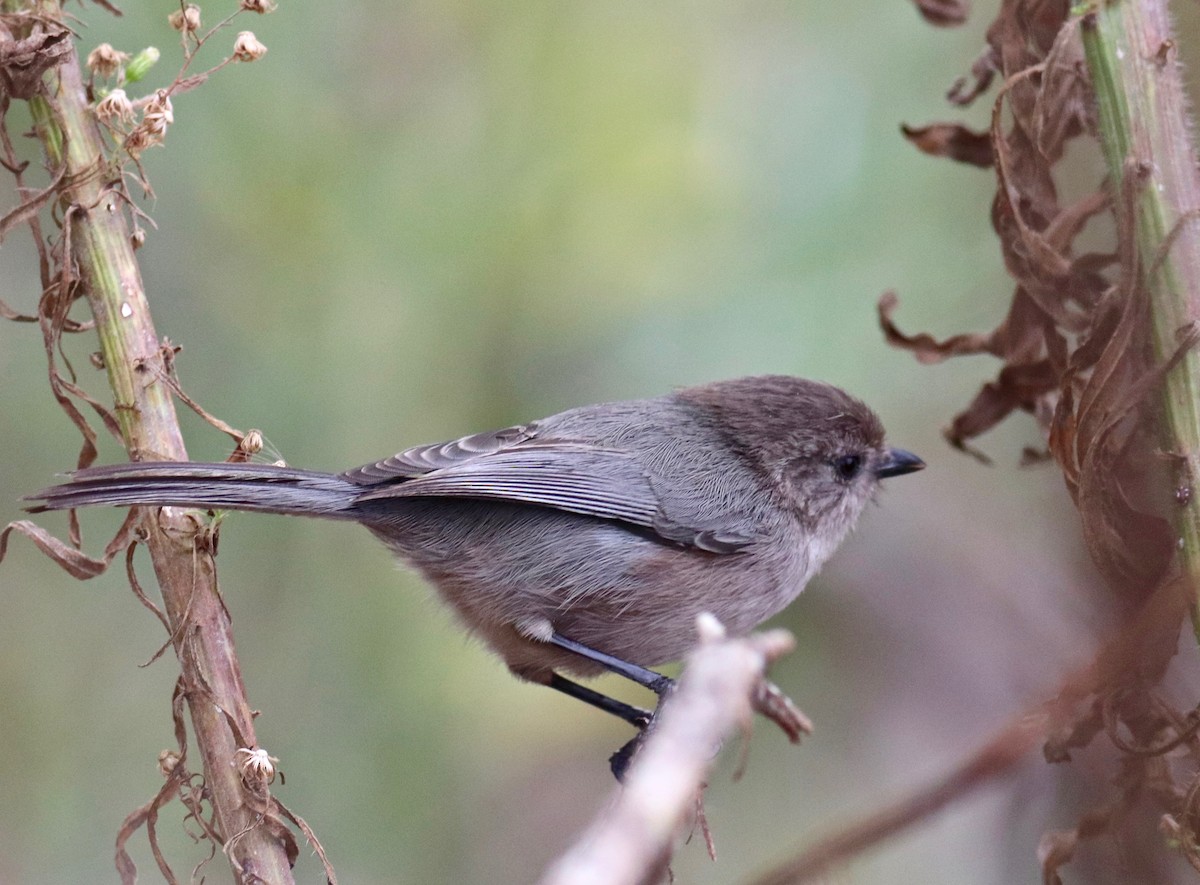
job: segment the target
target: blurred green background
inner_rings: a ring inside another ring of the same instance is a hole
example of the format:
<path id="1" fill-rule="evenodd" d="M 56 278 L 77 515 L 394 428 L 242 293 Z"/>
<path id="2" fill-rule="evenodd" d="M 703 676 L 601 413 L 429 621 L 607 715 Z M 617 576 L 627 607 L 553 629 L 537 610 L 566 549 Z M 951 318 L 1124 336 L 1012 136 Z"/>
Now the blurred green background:
<path id="1" fill-rule="evenodd" d="M 935 776 L 1086 658 L 1107 624 L 1058 472 L 1015 467 L 1021 446 L 1039 442 L 1031 420 L 1018 417 L 982 443 L 997 461 L 990 469 L 947 449 L 939 430 L 996 367 L 985 358 L 926 368 L 882 343 L 873 307 L 883 289 L 900 291 L 902 327 L 945 334 L 995 325 L 1010 294 L 988 218 L 993 174 L 920 156 L 899 137 L 898 125 L 958 117 L 983 126 L 991 101 L 959 114 L 941 96 L 980 52 L 990 3 L 962 30 L 931 30 L 903 0 L 862 4 L 585 1 L 498 2 L 284 4 L 215 38 L 196 65 L 216 64 L 241 28 L 252 28 L 271 50 L 262 62 L 223 70 L 199 90 L 177 97 L 167 144 L 144 155 L 157 198 L 145 206 L 157 223 L 140 255 L 159 333 L 184 346 L 177 368 L 189 394 L 235 426 L 258 429 L 294 465 L 337 470 L 416 444 L 525 420 L 585 402 L 658 394 L 679 385 L 769 370 L 822 378 L 854 390 L 881 412 L 893 442 L 922 454 L 930 470 L 889 485 L 852 540 L 779 622 L 796 632 L 800 645 L 774 676 L 816 722 L 816 734 L 799 749 L 759 722 L 743 781 L 730 779 L 736 747 L 727 747 L 707 797 L 718 862 L 695 840 L 676 854 L 677 882 L 734 883 L 818 835 Z M 344 882 L 528 883 L 608 798 L 607 755 L 630 736 L 623 725 L 548 691 L 514 682 L 365 532 L 350 526 L 236 514 L 224 527 L 219 563 L 261 740 L 287 774 L 276 794 L 316 829 Z M 122 570 L 79 584 L 15 537 L 0 576 L 0 882 L 113 882 L 112 844 L 121 819 L 157 791 L 156 755 L 171 742 L 172 659 L 143 668 L 165 637 L 129 591 Z M 1048 827 L 1070 827 L 1107 777 L 1030 761 L 1006 785 L 990 788 L 855 862 L 837 882 L 1035 882 L 1037 837 Z M 0 522 L 20 516 L 18 498 L 74 465 L 79 439 L 49 396 L 37 328 L 0 324 Z M 180 58 L 166 3 L 133 3 L 121 21 L 85 6 L 81 48 L 163 49 L 147 88 L 168 83 Z M 4 243 L 0 288 L 7 303 L 32 313 L 39 287 L 26 231 Z M 159 827 L 180 876 L 200 859 L 172 806 Z M 229 441 L 184 415 L 193 458 L 224 458 Z M 67 345 L 89 388 L 107 398 L 82 338 Z M 88 514 L 87 549 L 98 553 L 120 516 Z M 158 875 L 140 834 L 133 852 L 147 880 Z M 319 882 L 320 865 L 304 850 L 297 878 Z M 210 883 L 229 877 L 220 859 L 202 872 Z M 1200 33 L 1193 3 L 1179 33 Z M 206 24 L 227 9 L 204 5 Z M 102 462 L 121 457 L 105 440 Z M 1098 159 L 1080 175 L 1098 181 Z"/>

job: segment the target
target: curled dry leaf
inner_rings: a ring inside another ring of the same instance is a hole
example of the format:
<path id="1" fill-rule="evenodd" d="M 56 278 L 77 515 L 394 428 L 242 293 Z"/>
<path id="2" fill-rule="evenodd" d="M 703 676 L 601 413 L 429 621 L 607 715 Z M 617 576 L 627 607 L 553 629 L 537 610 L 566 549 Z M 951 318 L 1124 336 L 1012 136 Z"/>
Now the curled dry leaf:
<path id="1" fill-rule="evenodd" d="M 984 385 L 966 410 L 957 415 L 944 433 L 947 440 L 955 447 L 987 463 L 991 460 L 969 444 L 971 440 L 990 430 L 1016 410 L 1020 410 L 1036 414 L 1040 399 L 1055 388 L 1056 379 L 1048 360 L 1041 360 L 1031 363 L 1011 363 L 1002 368 L 996 380 Z"/>
<path id="2" fill-rule="evenodd" d="M 895 292 L 889 291 L 880 296 L 877 306 L 880 324 L 888 343 L 899 348 L 910 350 L 920 362 L 928 364 L 938 363 L 950 356 L 993 352 L 993 343 L 996 333 L 967 333 L 955 335 L 940 342 L 927 332 L 909 335 L 901 331 L 894 322 L 893 316 L 899 305 L 899 299 Z"/>
<path id="3" fill-rule="evenodd" d="M 60 186 L 66 171 L 65 163 L 56 171 L 47 187 L 29 195 L 19 204 L 0 218 L 0 242 L 3 242 L 10 230 L 27 223 L 48 203 L 58 195 Z M 0 313 L 4 318 L 17 319 L 19 315 L 7 315 Z M 5 309 L 0 302 L 0 312 Z M 9 309 L 8 313 L 16 314 Z M 31 318 L 23 318 L 27 321 Z"/>
<path id="4" fill-rule="evenodd" d="M 889 292 L 879 302 L 879 321 L 888 343 L 911 351 L 920 362 L 933 363 L 955 356 L 988 353 L 1002 361 L 1000 371 L 951 422 L 944 434 L 953 446 L 986 460 L 973 442 L 1017 410 L 1034 416 L 1080 510 L 1087 545 L 1112 586 L 1139 599 L 1159 578 L 1171 553 L 1166 521 L 1152 513 L 1148 501 L 1153 482 L 1153 439 L 1142 430 L 1154 424 L 1147 405 L 1163 370 L 1149 359 L 1144 318 L 1137 308 L 1145 296 L 1135 288 L 1137 255 L 1076 251 L 1077 241 L 1093 219 L 1116 208 L 1102 182 L 1094 192 L 1067 204 L 1060 199 L 1054 171 L 1070 140 L 1095 128 L 1078 29 L 1068 15 L 1068 3 L 1052 0 L 1007 0 L 988 31 L 988 47 L 972 69 L 978 91 L 994 70 L 1005 78 L 995 101 L 990 128 L 986 136 L 949 122 L 903 132 L 921 151 L 981 166 L 994 165 L 998 184 L 991 215 L 1006 268 L 1016 283 L 1006 317 L 993 331 L 956 334 L 941 340 L 931 335 L 902 333 L 894 319 L 897 299 Z"/>
<path id="5" fill-rule="evenodd" d="M 81 580 L 89 579 L 103 573 L 117 553 L 134 543 L 137 518 L 136 511 L 131 510 L 115 536 L 106 547 L 102 556 L 98 558 L 88 556 L 75 546 L 56 537 L 32 521 L 22 520 L 11 522 L 0 531 L 0 562 L 5 557 L 9 535 L 14 531 L 26 536 L 40 550 L 62 568 L 74 577 Z"/>
<path id="6" fill-rule="evenodd" d="M 923 19 L 933 25 L 941 27 L 948 27 L 961 25 L 965 22 L 969 13 L 969 4 L 964 0 L 913 0 Z"/>
<path id="7" fill-rule="evenodd" d="M 961 355 L 988 353 L 1000 360 L 999 372 L 953 420 L 945 435 L 953 445 L 982 458 L 972 442 L 1017 410 L 1033 415 L 1076 506 L 1091 558 L 1126 611 L 1136 611 L 1141 628 L 1116 642 L 1100 657 L 1085 691 L 1066 687 L 1057 701 L 1063 712 L 1048 731 L 1044 749 L 1047 762 L 1061 762 L 1102 735 L 1121 756 L 1108 800 L 1080 818 L 1075 828 L 1047 833 L 1039 849 L 1044 883 L 1061 883 L 1060 869 L 1093 837 L 1122 835 L 1131 811 L 1149 796 L 1167 810 L 1177 843 L 1193 847 L 1200 820 L 1200 746 L 1194 737 L 1197 719 L 1174 710 L 1154 691 L 1176 649 L 1180 626 L 1196 588 L 1164 579 L 1176 547 L 1168 516 L 1172 455 L 1157 450 L 1155 396 L 1167 373 L 1200 339 L 1200 330 L 1182 329 L 1174 354 L 1156 357 L 1150 345 L 1149 296 L 1141 281 L 1161 256 L 1140 254 L 1133 226 L 1146 164 L 1130 158 L 1118 193 L 1104 180 L 1079 200 L 1061 198 L 1055 170 L 1073 138 L 1096 135 L 1092 94 L 1077 23 L 1066 0 L 1005 0 L 988 30 L 986 50 L 948 97 L 964 105 L 987 89 L 994 73 L 1002 77 L 987 135 L 998 187 L 990 211 L 1005 267 L 1015 284 L 1006 316 L 994 330 L 945 337 L 901 332 L 894 319 L 897 298 L 889 292 L 879 300 L 879 321 L 887 341 L 928 364 Z M 904 134 L 925 152 L 963 161 L 968 130 L 947 123 Z M 1108 246 L 1081 248 L 1082 234 L 1102 215 L 1116 231 Z M 1190 484 L 1176 488 L 1176 506 L 1192 495 Z M 1170 749 L 1172 766 L 1162 757 Z"/>
<path id="8" fill-rule="evenodd" d="M 999 68 L 999 61 L 993 47 L 989 45 L 980 55 L 972 65 L 969 76 L 960 77 L 949 89 L 946 96 L 950 103 L 961 107 L 970 105 L 980 95 L 989 89 Z"/>
<path id="9" fill-rule="evenodd" d="M 925 154 L 947 158 L 982 168 L 990 168 L 994 161 L 990 135 L 985 132 L 976 132 L 961 124 L 949 123 L 939 123 L 921 127 L 901 126 L 902 135 Z"/>
<path id="10" fill-rule="evenodd" d="M 0 92 L 21 100 L 28 100 L 41 91 L 43 74 L 60 63 L 71 52 L 70 31 L 61 25 L 39 21 L 34 24 L 28 37 L 16 40 L 6 27 L 0 30 Z"/>

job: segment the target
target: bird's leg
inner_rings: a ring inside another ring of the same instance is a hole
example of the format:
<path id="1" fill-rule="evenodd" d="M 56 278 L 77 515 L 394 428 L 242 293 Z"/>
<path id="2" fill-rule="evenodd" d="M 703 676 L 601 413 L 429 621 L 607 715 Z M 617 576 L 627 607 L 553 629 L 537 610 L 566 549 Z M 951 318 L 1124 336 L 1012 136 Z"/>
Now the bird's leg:
<path id="1" fill-rule="evenodd" d="M 623 780 L 630 763 L 651 729 L 657 712 L 651 713 L 626 705 L 564 679 L 556 674 L 552 675 L 550 685 L 572 696 L 626 719 L 639 729 L 638 733 L 610 757 L 610 770 L 619 782 Z M 548 643 L 587 659 L 654 692 L 659 696 L 659 709 L 676 684 L 669 677 L 589 647 L 557 633 L 551 633 Z M 637 720 L 625 716 L 618 707 L 639 713 Z"/>
<path id="2" fill-rule="evenodd" d="M 558 633 L 552 633 L 548 641 L 553 645 L 581 656 L 609 670 L 651 690 L 661 697 L 669 693 L 674 686 L 674 681 L 668 677 L 648 669 L 602 652 L 568 638 Z"/>
<path id="3" fill-rule="evenodd" d="M 640 729 L 646 728 L 653 716 L 649 711 L 627 704 L 567 679 L 556 673 L 552 673 L 549 681 L 548 686 L 569 696 L 615 716 Z"/>

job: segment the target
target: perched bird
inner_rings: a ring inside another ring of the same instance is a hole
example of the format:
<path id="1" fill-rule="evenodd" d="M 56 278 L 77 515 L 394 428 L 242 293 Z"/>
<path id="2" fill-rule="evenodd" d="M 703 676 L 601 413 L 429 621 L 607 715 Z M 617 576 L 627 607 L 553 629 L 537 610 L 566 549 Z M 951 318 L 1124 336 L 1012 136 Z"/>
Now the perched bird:
<path id="1" fill-rule="evenodd" d="M 748 632 L 794 599 L 847 535 L 883 479 L 924 468 L 918 456 L 885 445 L 882 423 L 865 404 L 830 384 L 773 374 L 706 384 L 654 398 L 582 406 L 530 423 L 415 448 L 339 474 L 246 463 L 141 462 L 79 470 L 68 482 L 30 495 L 32 512 L 108 504 L 243 510 L 358 521 L 431 582 L 469 630 L 483 639 L 518 677 L 557 689 L 640 725 L 647 714 L 565 678 L 613 670 L 662 693 L 670 681 L 646 668 L 680 658 L 694 645 L 696 615 L 710 611 L 734 634 Z"/>

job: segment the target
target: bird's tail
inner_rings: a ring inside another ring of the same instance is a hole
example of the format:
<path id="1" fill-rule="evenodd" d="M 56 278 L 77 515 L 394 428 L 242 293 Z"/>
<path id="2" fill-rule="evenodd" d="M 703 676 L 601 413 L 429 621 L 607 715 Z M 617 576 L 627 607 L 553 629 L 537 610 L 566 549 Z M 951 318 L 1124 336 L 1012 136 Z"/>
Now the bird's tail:
<path id="1" fill-rule="evenodd" d="M 362 488 L 336 475 L 270 465 L 247 463 L 140 462 L 84 469 L 74 472 L 68 482 L 42 490 L 24 499 L 35 503 L 25 509 L 33 513 L 97 505 L 124 506 L 137 505 L 194 507 L 204 509 L 229 509 L 341 519 L 356 519 L 354 503 Z"/>

